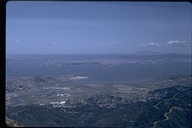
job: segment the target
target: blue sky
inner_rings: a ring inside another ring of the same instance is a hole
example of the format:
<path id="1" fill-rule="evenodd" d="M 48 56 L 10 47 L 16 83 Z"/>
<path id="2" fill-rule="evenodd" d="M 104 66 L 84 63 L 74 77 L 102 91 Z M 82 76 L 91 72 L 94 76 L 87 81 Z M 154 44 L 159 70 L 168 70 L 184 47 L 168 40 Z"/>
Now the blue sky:
<path id="1" fill-rule="evenodd" d="M 191 17 L 191 4 L 186 2 L 154 2 L 156 3 L 148 2 L 50 2 L 37 2 L 33 1 L 29 2 L 22 1 L 9 1 L 6 6 L 6 54 L 88 54 L 111 53 L 132 53 L 140 51 L 153 51 L 163 53 L 182 53 L 184 54 L 191 53 L 191 36 L 192 32 L 191 25 L 192 20 Z"/>

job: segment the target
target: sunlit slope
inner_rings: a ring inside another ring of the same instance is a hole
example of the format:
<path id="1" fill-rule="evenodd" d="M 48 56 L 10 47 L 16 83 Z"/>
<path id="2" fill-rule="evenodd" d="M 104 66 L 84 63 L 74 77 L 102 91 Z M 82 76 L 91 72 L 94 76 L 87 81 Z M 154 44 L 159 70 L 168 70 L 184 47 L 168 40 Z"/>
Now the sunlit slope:
<path id="1" fill-rule="evenodd" d="M 10 127 L 24 127 L 24 125 L 14 120 L 12 120 L 6 117 L 6 125 Z"/>

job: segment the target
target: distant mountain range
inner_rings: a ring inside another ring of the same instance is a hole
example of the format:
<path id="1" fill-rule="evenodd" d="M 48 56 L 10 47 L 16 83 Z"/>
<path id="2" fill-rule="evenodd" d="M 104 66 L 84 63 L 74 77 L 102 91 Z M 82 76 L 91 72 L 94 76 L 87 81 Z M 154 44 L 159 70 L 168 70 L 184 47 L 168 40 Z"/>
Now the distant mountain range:
<path id="1" fill-rule="evenodd" d="M 135 55 L 191 55 L 189 54 L 175 53 L 162 53 L 148 50 L 146 51 L 140 51 L 132 53 Z"/>

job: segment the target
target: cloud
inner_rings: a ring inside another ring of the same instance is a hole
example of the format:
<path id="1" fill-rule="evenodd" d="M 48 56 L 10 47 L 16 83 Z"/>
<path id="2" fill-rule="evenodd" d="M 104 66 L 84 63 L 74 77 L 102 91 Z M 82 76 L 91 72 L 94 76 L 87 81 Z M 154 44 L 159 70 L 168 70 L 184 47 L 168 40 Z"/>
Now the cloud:
<path id="1" fill-rule="evenodd" d="M 55 42 L 50 43 L 53 45 L 57 45 L 59 43 Z"/>
<path id="2" fill-rule="evenodd" d="M 165 44 L 168 45 L 182 45 L 188 43 L 185 41 L 180 41 L 176 40 L 172 40 L 170 41 L 169 41 Z"/>
<path id="3" fill-rule="evenodd" d="M 20 40 L 16 39 L 15 41 L 16 43 L 21 42 Z"/>
<path id="4" fill-rule="evenodd" d="M 140 46 L 151 47 L 161 46 L 162 45 L 158 43 L 154 43 L 152 42 L 150 43 L 141 43 L 137 44 Z"/>
<path id="5" fill-rule="evenodd" d="M 171 41 L 167 41 L 169 42 L 163 44 L 151 42 L 152 43 L 139 43 L 138 46 L 145 47 L 153 47 L 166 46 L 164 47 L 169 46 L 181 46 L 191 44 L 186 41 L 172 40 Z"/>
<path id="6" fill-rule="evenodd" d="M 114 46 L 119 44 L 115 41 L 111 42 L 113 43 L 102 44 L 100 45 L 105 47 L 108 46 Z"/>
<path id="7" fill-rule="evenodd" d="M 120 43 L 116 41 L 114 41 L 110 43 L 105 43 L 100 45 L 100 46 L 105 47 L 111 47 L 122 48 L 129 47 L 131 45 L 127 43 Z"/>
<path id="8" fill-rule="evenodd" d="M 149 42 L 148 46 L 160 46 L 160 44 L 158 43 L 152 43 L 154 42 L 150 43 Z"/>
<path id="9" fill-rule="evenodd" d="M 88 45 L 85 43 L 83 43 L 82 46 L 86 47 Z"/>

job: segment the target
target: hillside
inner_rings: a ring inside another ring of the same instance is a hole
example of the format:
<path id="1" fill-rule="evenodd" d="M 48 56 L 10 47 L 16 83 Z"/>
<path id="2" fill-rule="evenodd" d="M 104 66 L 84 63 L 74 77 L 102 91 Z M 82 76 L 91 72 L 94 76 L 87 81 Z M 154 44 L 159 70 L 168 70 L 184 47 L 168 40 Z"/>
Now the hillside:
<path id="1" fill-rule="evenodd" d="M 160 96 L 166 92 L 166 95 L 158 99 L 154 99 L 147 101 L 139 101 L 131 103 L 117 103 L 115 107 L 99 106 L 97 103 L 96 97 L 92 97 L 89 99 L 87 99 L 87 104 L 77 104 L 73 107 L 52 107 L 49 105 L 42 106 L 36 105 L 29 105 L 23 106 L 9 107 L 6 113 L 7 116 L 11 118 L 19 121 L 28 126 L 32 126 L 39 127 L 41 126 L 46 127 L 73 127 L 77 126 L 82 127 L 131 127 L 129 128 L 138 127 L 154 127 L 154 128 L 163 126 L 178 127 L 188 128 L 191 124 L 191 90 L 191 86 L 184 86 L 178 85 L 176 86 L 170 87 L 162 89 L 158 89 L 150 92 L 148 94 L 149 97 Z M 107 101 L 110 102 L 110 98 L 111 99 L 115 100 L 114 97 L 105 95 Z M 10 121 L 9 125 L 10 124 L 22 126 L 14 122 Z M 101 100 L 101 97 L 98 99 Z"/>
<path id="2" fill-rule="evenodd" d="M 10 119 L 6 117 L 6 125 L 10 127 L 24 127 L 24 125 L 14 120 Z"/>

